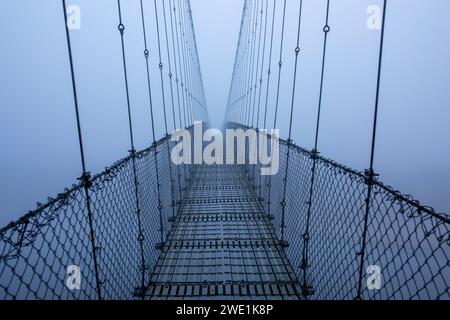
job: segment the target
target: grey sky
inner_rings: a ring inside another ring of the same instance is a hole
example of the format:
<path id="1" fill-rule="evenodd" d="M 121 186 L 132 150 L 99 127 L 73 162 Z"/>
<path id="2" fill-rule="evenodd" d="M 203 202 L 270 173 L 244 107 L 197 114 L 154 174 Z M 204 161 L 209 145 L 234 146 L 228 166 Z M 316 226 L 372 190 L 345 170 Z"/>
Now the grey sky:
<path id="1" fill-rule="evenodd" d="M 76 136 L 61 5 L 60 0 L 3 0 L 0 4 L 0 25 L 2 44 L 0 52 L 0 204 L 0 225 L 17 218 L 50 195 L 55 195 L 71 184 L 81 173 Z M 450 125 L 450 72 L 450 46 L 446 40 L 450 27 L 447 21 L 450 4 L 448 0 L 390 0 L 388 14 L 385 62 L 383 72 L 379 139 L 376 167 L 383 181 L 443 211 L 450 212 Z M 368 166 L 370 127 L 376 72 L 376 57 L 379 34 L 366 28 L 366 8 L 372 4 L 380 4 L 380 0 L 331 0 L 331 28 L 324 92 L 324 109 L 320 149 L 323 155 L 362 170 Z M 82 29 L 72 33 L 83 126 L 89 170 L 96 173 L 127 154 L 129 148 L 115 0 L 74 0 L 68 2 L 80 5 L 82 12 Z M 243 4 L 243 0 L 191 0 L 210 116 L 214 125 L 221 125 L 227 100 Z M 295 142 L 311 149 L 318 87 L 325 0 L 304 0 L 304 15 L 298 98 L 295 108 Z M 131 98 L 138 149 L 146 148 L 151 142 L 138 1 L 128 0 L 125 5 L 124 20 L 127 27 L 126 40 L 130 77 Z M 288 10 L 280 116 L 280 129 L 286 134 L 296 31 L 297 0 L 288 0 Z M 162 100 L 154 45 L 151 50 L 153 91 L 157 102 Z M 145 1 L 148 18 L 149 42 L 155 44 L 153 1 Z M 163 133 L 162 110 L 157 113 L 157 130 L 160 138 Z"/>

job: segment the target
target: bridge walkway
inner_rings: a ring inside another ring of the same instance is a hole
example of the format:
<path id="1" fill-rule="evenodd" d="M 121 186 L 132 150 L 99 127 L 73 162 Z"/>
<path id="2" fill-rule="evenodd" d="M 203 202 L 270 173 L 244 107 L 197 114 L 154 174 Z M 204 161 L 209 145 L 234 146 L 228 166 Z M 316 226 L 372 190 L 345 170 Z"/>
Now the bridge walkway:
<path id="1" fill-rule="evenodd" d="M 155 268 L 147 294 L 148 299 L 184 299 L 231 300 L 254 299 L 262 300 L 287 299 L 301 299 L 301 288 L 280 242 L 277 238 L 270 217 L 265 213 L 257 196 L 249 182 L 243 168 L 239 166 L 200 166 L 196 170 L 177 217 L 172 221 L 172 227 Z"/>

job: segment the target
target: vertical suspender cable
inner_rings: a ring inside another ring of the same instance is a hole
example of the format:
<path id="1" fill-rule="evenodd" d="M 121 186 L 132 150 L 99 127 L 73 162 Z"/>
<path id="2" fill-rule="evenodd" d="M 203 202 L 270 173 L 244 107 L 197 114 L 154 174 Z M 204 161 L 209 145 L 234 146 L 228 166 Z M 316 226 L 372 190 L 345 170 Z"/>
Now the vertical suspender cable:
<path id="1" fill-rule="evenodd" d="M 64 15 L 65 29 L 68 52 L 71 75 L 72 88 L 76 118 L 77 129 L 80 153 L 83 174 L 80 179 L 83 184 L 86 200 L 86 207 L 88 214 L 88 220 L 92 253 L 96 283 L 97 299 L 102 300 L 101 285 L 97 253 L 98 248 L 96 244 L 93 219 L 93 213 L 89 188 L 92 186 L 92 183 L 90 174 L 87 170 L 85 158 L 82 133 L 77 90 L 74 67 L 70 32 L 67 24 L 68 22 L 66 1 L 62 0 L 63 11 Z"/>
<path id="2" fill-rule="evenodd" d="M 178 61 L 179 73 L 176 80 L 177 84 L 179 83 L 181 88 L 178 99 L 179 99 L 179 104 L 182 105 L 183 113 L 182 117 L 183 121 L 183 126 L 179 128 L 183 128 L 188 129 L 188 124 L 186 118 L 186 105 L 184 91 L 183 69 L 180 51 L 180 47 L 179 30 L 178 28 L 179 24 L 177 18 L 177 12 L 181 9 L 174 3 L 178 0 L 173 0 L 174 2 L 173 6 L 174 26 L 175 31 L 174 32 L 176 40 L 175 47 L 176 45 L 176 50 Z M 183 165 L 184 182 L 186 187 L 188 177 L 186 173 L 186 165 Z M 181 107 L 180 109 L 180 118 L 181 116 Z M 177 91 L 179 88 L 177 86 Z M 181 123 L 181 118 L 180 121 Z"/>
<path id="3" fill-rule="evenodd" d="M 173 129 L 174 131 L 177 129 L 176 120 L 175 102 L 174 95 L 173 80 L 173 76 L 171 58 L 169 41 L 168 28 L 165 1 L 162 1 L 163 9 L 164 24 L 165 32 L 165 36 L 167 51 L 167 55 L 169 70 L 168 77 L 169 75 L 170 90 L 172 110 Z M 176 176 L 177 174 L 178 190 L 178 201 L 181 201 L 181 184 L 180 177 L 181 177 L 180 173 L 179 166 L 175 166 L 177 167 L 177 171 Z M 177 200 L 175 197 L 173 200 L 173 210 L 175 210 Z M 171 171 L 172 189 L 174 184 L 172 173 Z M 171 158 L 170 155 L 170 150 L 169 153 L 169 163 Z M 168 140 L 168 149 L 170 144 Z M 169 164 L 170 168 L 171 166 L 170 162 Z M 170 11 L 170 4 L 169 9 Z"/>
<path id="4" fill-rule="evenodd" d="M 282 68 L 283 63 L 282 60 L 283 55 L 285 30 L 286 12 L 286 0 L 284 0 L 283 6 L 282 21 L 281 31 L 280 50 L 278 66 L 278 72 L 277 87 L 276 96 L 275 109 L 273 127 L 275 130 L 277 126 L 277 120 L 279 103 L 280 91 L 281 80 Z M 271 196 L 272 180 L 272 176 L 269 176 L 268 191 L 268 215 L 271 215 Z"/>
<path id="5" fill-rule="evenodd" d="M 179 127 L 180 130 L 184 128 L 182 112 L 182 103 L 180 95 L 181 68 L 179 64 L 178 57 L 178 51 L 179 47 L 175 40 L 175 34 L 179 35 L 177 31 L 176 14 L 176 9 L 175 4 L 172 3 L 173 0 L 169 0 L 169 8 L 171 27 L 171 35 L 173 54 L 175 73 L 175 78 L 177 97 L 177 103 L 178 107 L 177 109 L 178 113 Z M 178 168 L 178 176 L 180 199 L 180 206 L 181 203 L 183 188 L 181 184 L 181 174 Z M 186 175 L 185 166 L 183 166 L 184 181 L 186 181 Z"/>
<path id="6" fill-rule="evenodd" d="M 143 291 L 145 287 L 145 277 L 146 267 L 144 254 L 143 249 L 144 236 L 142 228 L 141 213 L 139 198 L 139 184 L 137 175 L 136 162 L 136 151 L 134 143 L 133 129 L 132 122 L 130 99 L 128 81 L 124 36 L 125 27 L 122 20 L 122 15 L 121 4 L 120 0 L 118 0 L 117 3 L 118 8 L 119 22 L 118 29 L 120 33 L 121 41 L 122 57 L 125 86 L 127 105 L 130 140 L 131 147 L 130 154 L 132 162 L 133 173 L 134 181 L 134 191 L 135 195 L 136 209 L 138 224 L 138 240 L 140 249 L 141 261 L 141 283 L 140 288 L 138 288 L 139 293 L 143 295 Z"/>
<path id="7" fill-rule="evenodd" d="M 295 51 L 294 75 L 293 78 L 291 103 L 290 114 L 290 118 L 289 131 L 287 143 L 288 150 L 287 151 L 287 156 L 285 170 L 283 190 L 283 195 L 281 203 L 282 208 L 281 223 L 281 240 L 284 245 L 287 246 L 287 243 L 285 237 L 285 232 L 286 224 L 285 220 L 286 204 L 286 194 L 287 190 L 288 176 L 290 160 L 290 156 L 292 141 L 292 133 L 293 115 L 295 102 L 296 90 L 297 77 L 298 69 L 298 61 L 300 50 L 300 37 L 301 33 L 302 11 L 302 7 L 304 1 L 300 0 L 298 20 L 297 39 Z"/>
<path id="8" fill-rule="evenodd" d="M 320 122 L 323 93 L 324 75 L 326 59 L 327 41 L 330 30 L 329 22 L 330 0 L 327 0 L 326 17 L 325 25 L 323 29 L 324 34 L 322 62 L 319 95 L 319 99 L 316 124 L 314 148 L 311 153 L 311 157 L 313 161 L 310 185 L 308 205 L 307 213 L 306 228 L 305 232 L 303 236 L 304 242 L 301 267 L 303 271 L 302 287 L 305 295 L 310 295 L 314 294 L 312 286 L 307 282 L 307 273 L 309 266 L 309 259 L 308 255 L 309 251 L 310 231 L 310 223 L 312 211 L 315 181 L 316 177 L 316 171 L 318 155 L 319 155 L 318 149 L 318 145 Z"/>
<path id="9" fill-rule="evenodd" d="M 173 11 L 174 13 L 175 31 L 176 39 L 177 55 L 179 63 L 179 80 L 181 88 L 181 92 L 180 94 L 182 102 L 184 128 L 188 128 L 188 124 L 186 118 L 186 105 L 184 91 L 183 69 L 180 51 L 180 45 L 179 32 L 180 34 L 178 27 L 179 27 L 179 23 L 177 19 L 177 13 L 180 9 L 174 2 L 174 7 Z M 178 0 L 172 0 L 175 2 Z"/>
<path id="10" fill-rule="evenodd" d="M 366 251 L 366 245 L 368 226 L 368 222 L 370 213 L 373 189 L 373 186 L 377 175 L 374 171 L 374 163 L 376 147 L 377 127 L 379 108 L 381 81 L 382 68 L 384 44 L 386 14 L 387 10 L 387 0 L 384 0 L 383 9 L 381 35 L 379 49 L 378 66 L 377 77 L 376 98 L 375 102 L 371 144 L 370 167 L 366 172 L 367 194 L 365 206 L 364 226 L 361 246 L 359 270 L 359 279 L 356 299 L 362 299 L 362 287 L 364 268 L 364 262 Z"/>
<path id="11" fill-rule="evenodd" d="M 251 121 L 252 113 L 252 95 L 254 87 L 253 82 L 255 68 L 255 58 L 257 54 L 256 45 L 258 24 L 259 8 L 260 0 L 256 0 L 257 2 L 255 9 L 254 23 L 253 27 L 252 36 L 252 50 L 251 59 L 250 66 L 251 64 L 248 85 L 248 90 L 247 94 L 246 103 L 247 116 L 246 123 L 248 127 L 252 127 L 252 119 Z"/>
<path id="12" fill-rule="evenodd" d="M 256 64 L 255 76 L 255 80 L 254 85 L 252 83 L 253 90 L 254 90 L 253 94 L 252 115 L 252 123 L 251 127 L 253 127 L 257 129 L 257 127 L 255 127 L 255 118 L 257 91 L 258 86 L 259 70 L 261 55 L 261 41 L 262 37 L 263 21 L 263 16 L 264 12 L 263 7 L 263 1 L 261 1 L 261 7 L 259 12 L 260 18 L 259 30 L 258 41 L 258 46 Z M 260 85 L 261 87 L 261 82 Z"/>
<path id="13" fill-rule="evenodd" d="M 241 19 L 240 28 L 237 47 L 236 48 L 234 64 L 232 78 L 228 97 L 226 114 L 225 118 L 225 122 L 237 122 L 235 117 L 236 115 L 232 102 L 234 98 L 234 95 L 238 73 L 238 69 L 239 55 L 240 53 L 243 34 L 243 28 L 245 16 L 247 5 L 248 0 L 245 0 Z"/>
<path id="14" fill-rule="evenodd" d="M 263 16 L 264 12 L 263 7 L 263 1 L 261 0 L 261 7 L 259 11 L 257 16 L 261 16 L 261 20 L 259 24 L 258 47 L 256 57 L 257 55 L 256 63 L 255 76 L 254 83 L 252 77 L 252 81 L 251 85 L 253 90 L 253 103 L 251 103 L 252 107 L 251 120 L 251 128 L 259 129 L 255 125 L 255 114 L 257 95 L 258 81 L 259 71 L 261 52 L 261 44 L 263 20 Z M 257 165 L 253 165 L 251 179 L 252 185 L 256 188 L 255 178 L 256 170 Z"/>
<path id="15" fill-rule="evenodd" d="M 267 73 L 267 86 L 266 91 L 265 106 L 264 117 L 263 128 L 267 128 L 267 116 L 269 97 L 270 84 L 271 76 L 272 72 L 271 71 L 272 60 L 273 50 L 274 32 L 275 22 L 276 8 L 277 0 L 274 0 L 272 16 L 271 38 L 270 42 L 269 59 L 269 63 Z"/>
<path id="16" fill-rule="evenodd" d="M 241 74 L 241 78 L 239 88 L 240 86 L 240 94 L 237 101 L 237 107 L 240 113 L 239 120 L 240 124 L 245 125 L 245 118 L 244 97 L 246 96 L 247 84 L 246 80 L 248 75 L 248 70 L 250 63 L 248 63 L 249 58 L 249 48 L 251 43 L 250 38 L 251 34 L 252 18 L 253 17 L 252 12 L 254 11 L 253 7 L 254 1 L 250 1 L 249 9 L 248 10 L 249 14 L 248 22 L 246 28 L 245 46 L 243 58 L 243 66 Z"/>
<path id="17" fill-rule="evenodd" d="M 241 122 L 241 113 L 239 108 L 239 104 L 236 102 L 241 92 L 242 74 L 243 68 L 241 68 L 241 62 L 243 58 L 243 50 L 245 53 L 245 46 L 247 33 L 246 32 L 246 27 L 247 15 L 250 4 L 249 5 L 249 0 L 245 0 L 241 21 L 241 25 L 239 38 L 237 47 L 236 52 L 234 72 L 233 79 L 230 87 L 230 96 L 228 104 L 230 111 L 232 112 L 231 117 L 232 122 L 237 123 Z"/>
<path id="18" fill-rule="evenodd" d="M 183 98 L 185 102 L 185 109 L 187 122 L 189 128 L 192 124 L 190 117 L 190 105 L 188 96 L 189 78 L 187 69 L 187 65 L 185 51 L 184 41 L 183 22 L 182 15 L 183 17 L 183 10 L 181 4 L 181 0 L 178 0 L 178 5 L 179 27 L 180 34 L 181 52 L 181 58 L 184 77 L 184 82 L 182 82 L 182 88 Z"/>
<path id="19" fill-rule="evenodd" d="M 158 52 L 160 75 L 161 86 L 162 100 L 162 105 L 164 116 L 165 135 L 167 140 L 166 144 L 167 148 L 167 158 L 169 170 L 171 190 L 171 200 L 172 216 L 175 217 L 175 208 L 174 183 L 172 170 L 172 166 L 170 154 L 170 147 L 168 139 L 169 134 L 168 133 L 167 113 L 166 106 L 165 91 L 163 73 L 163 68 L 161 42 L 160 36 L 159 21 L 159 15 L 158 8 L 156 0 L 154 0 L 154 6 L 156 22 L 156 28 L 158 48 Z M 172 103 L 173 101 L 173 94 L 172 96 Z M 154 147 L 157 149 L 157 146 Z"/>
<path id="20" fill-rule="evenodd" d="M 178 12 L 179 18 L 179 23 L 181 38 L 180 37 L 181 46 L 182 62 L 184 73 L 184 95 L 186 106 L 186 114 L 187 120 L 189 124 L 189 128 L 193 127 L 192 112 L 192 106 L 191 101 L 189 97 L 190 91 L 190 82 L 189 63 L 187 57 L 187 52 L 185 44 L 186 42 L 186 37 L 184 29 L 184 8 L 182 5 L 182 0 L 178 0 L 178 4 L 179 8 Z M 191 165 L 188 170 L 189 174 L 189 178 L 188 181 L 191 181 L 193 174 L 193 170 Z"/>
<path id="21" fill-rule="evenodd" d="M 175 71 L 175 80 L 177 92 L 178 111 L 179 119 L 179 129 L 183 128 L 182 116 L 181 105 L 180 91 L 179 90 L 180 76 L 178 72 L 177 49 L 176 51 L 175 35 L 176 21 L 174 26 L 174 16 L 172 12 L 176 11 L 174 5 L 172 8 L 172 0 L 169 0 L 169 7 L 171 26 L 171 35 L 173 54 L 174 63 Z"/>
<path id="22" fill-rule="evenodd" d="M 249 24 L 249 33 L 248 37 L 249 53 L 247 56 L 247 60 L 245 64 L 246 69 L 245 73 L 243 97 L 242 102 L 241 100 L 243 111 L 243 124 L 246 126 L 250 126 L 248 119 L 249 119 L 248 112 L 247 103 L 249 95 L 251 74 L 251 62 L 253 58 L 253 54 L 254 50 L 253 41 L 255 31 L 253 30 L 257 10 L 257 6 L 256 1 L 259 0 L 254 0 L 252 8 L 253 13 L 252 14 L 252 18 Z"/>
<path id="23" fill-rule="evenodd" d="M 263 75 L 265 63 L 266 54 L 267 34 L 268 14 L 269 6 L 269 2 L 270 1 L 266 0 L 265 13 L 264 34 L 262 62 L 261 65 L 261 72 L 259 80 L 259 95 L 258 102 L 257 115 L 256 128 L 259 129 L 260 112 L 262 95 L 263 83 Z M 262 129 L 266 129 L 265 127 Z"/>
<path id="24" fill-rule="evenodd" d="M 266 4 L 264 9 L 262 11 L 261 16 L 265 12 L 264 23 L 264 31 L 262 51 L 262 59 L 258 82 L 259 84 L 259 90 L 257 107 L 256 122 L 255 129 L 256 127 L 257 134 L 259 134 L 259 127 L 260 111 L 262 94 L 263 82 L 263 76 L 265 60 L 265 53 L 266 45 L 267 31 L 268 9 L 268 0 L 266 0 Z M 261 181 L 262 177 L 259 174 L 258 193 L 259 198 L 261 198 Z M 255 172 L 256 168 L 254 167 L 253 176 L 255 181 Z M 255 91 L 255 97 L 256 95 L 256 89 Z M 256 97 L 255 102 L 256 104 Z M 256 187 L 256 182 L 255 185 Z"/>
<path id="25" fill-rule="evenodd" d="M 273 51 L 274 30 L 275 24 L 276 4 L 276 0 L 274 0 L 273 8 L 272 13 L 272 21 L 270 41 L 269 52 L 269 57 L 267 73 L 267 80 L 266 91 L 265 102 L 263 126 L 264 129 L 267 129 L 267 113 L 268 109 L 269 95 L 271 79 L 271 71 Z M 270 213 L 270 209 L 269 208 L 271 199 L 268 196 L 267 203 L 267 208 L 269 213 Z M 261 184 L 261 179 L 260 181 L 260 192 L 259 197 L 262 198 L 261 189 L 262 191 Z M 269 185 L 266 186 L 269 187 Z M 272 143 L 272 138 L 271 141 Z"/>
<path id="26" fill-rule="evenodd" d="M 157 148 L 154 118 L 153 107 L 152 95 L 150 75 L 149 60 L 149 55 L 150 55 L 147 44 L 147 38 L 145 18 L 143 0 L 140 0 L 140 6 L 142 27 L 144 39 L 144 56 L 146 64 L 146 70 L 148 93 L 149 103 L 151 119 L 154 156 L 156 175 L 156 180 L 158 204 L 159 220 L 160 225 L 158 230 L 160 234 L 160 243 L 156 247 L 161 250 L 164 242 L 164 232 L 163 211 L 160 188 L 159 168 L 158 157 L 158 152 Z"/>
<path id="27" fill-rule="evenodd" d="M 245 53 L 244 68 L 243 87 L 242 85 L 243 90 L 240 102 L 240 107 L 242 110 L 242 123 L 244 126 L 248 126 L 247 119 L 247 114 L 246 103 L 248 95 L 248 84 L 249 84 L 248 80 L 250 72 L 251 62 L 253 49 L 252 42 L 252 28 L 254 24 L 254 17 L 255 7 L 256 0 L 253 0 L 252 2 L 250 19 L 248 25 L 247 44 Z"/>
<path id="28" fill-rule="evenodd" d="M 191 67 L 188 50 L 189 51 L 188 35 L 187 34 L 185 17 L 186 13 L 186 10 L 183 4 L 186 1 L 180 0 L 180 8 L 182 8 L 179 13 L 180 13 L 180 18 L 181 26 L 180 24 L 182 39 L 182 43 L 184 62 L 185 71 L 186 79 L 186 84 L 185 88 L 187 105 L 188 105 L 188 111 L 189 121 L 192 126 L 195 120 L 193 117 L 193 105 L 191 97 L 192 89 L 192 80 Z"/>

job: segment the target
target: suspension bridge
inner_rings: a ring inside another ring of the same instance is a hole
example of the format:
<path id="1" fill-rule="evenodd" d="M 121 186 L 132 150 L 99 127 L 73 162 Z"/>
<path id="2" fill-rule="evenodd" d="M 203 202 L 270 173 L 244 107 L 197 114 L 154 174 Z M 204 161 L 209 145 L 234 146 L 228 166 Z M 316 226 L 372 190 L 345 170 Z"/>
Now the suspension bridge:
<path id="1" fill-rule="evenodd" d="M 146 71 L 153 144 L 144 150 L 136 151 L 129 87 L 126 22 L 123 17 L 124 1 L 117 0 L 117 39 L 120 49 L 129 126 L 130 150 L 128 155 L 98 174 L 92 175 L 86 165 L 78 93 L 77 72 L 70 29 L 62 22 L 67 21 L 66 0 L 61 0 L 61 27 L 66 29 L 67 55 L 70 66 L 73 100 L 66 102 L 74 106 L 79 141 L 82 175 L 75 184 L 0 230 L 0 299 L 354 299 L 450 299 L 450 217 L 382 183 L 376 173 L 375 161 L 380 85 L 383 73 L 383 51 L 389 1 L 383 1 L 383 13 L 378 56 L 378 66 L 369 169 L 361 172 L 320 155 L 320 125 L 328 42 L 332 28 L 329 19 L 333 1 L 325 0 L 322 57 L 314 150 L 308 150 L 293 143 L 294 110 L 297 104 L 297 82 L 301 58 L 302 6 L 305 1 L 245 0 L 224 127 L 247 130 L 288 125 L 289 135 L 280 141 L 280 169 L 278 175 L 266 176 L 260 174 L 261 165 L 175 165 L 171 160 L 171 151 L 175 144 L 169 134 L 172 129 L 185 128 L 191 131 L 195 121 L 209 122 L 191 8 L 189 0 L 139 0 L 142 29 L 142 66 Z M 286 11 L 295 9 L 298 14 L 296 29 L 296 46 L 292 51 L 295 60 L 290 101 L 290 123 L 279 123 L 280 91 L 283 69 L 283 57 L 286 26 Z M 382 269 L 381 286 L 373 290 L 367 274 L 374 265 Z M 156 113 L 164 115 L 164 139 L 157 140 L 155 130 Z M 148 19 L 144 9 L 153 9 L 157 28 L 151 38 L 148 34 Z M 80 279 L 79 288 L 69 286 L 77 271 L 67 272 L 70 265 L 77 265 Z M 160 83 L 151 83 L 151 64 L 158 64 Z M 157 51 L 149 52 L 149 38 L 156 40 Z M 157 103 L 152 99 L 156 89 L 162 93 L 162 101 Z"/>

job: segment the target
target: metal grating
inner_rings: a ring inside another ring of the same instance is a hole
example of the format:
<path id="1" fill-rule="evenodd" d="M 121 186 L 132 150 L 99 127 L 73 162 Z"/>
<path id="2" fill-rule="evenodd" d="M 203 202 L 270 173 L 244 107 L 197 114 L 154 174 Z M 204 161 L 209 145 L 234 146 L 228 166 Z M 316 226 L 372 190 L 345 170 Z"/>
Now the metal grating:
<path id="1" fill-rule="evenodd" d="M 284 252 L 284 246 L 276 236 L 271 217 L 265 213 L 258 198 L 249 183 L 243 168 L 236 166 L 201 166 L 196 169 L 177 216 L 171 220 L 172 226 L 155 267 L 147 293 L 148 299 L 230 299 L 301 299 L 301 289 L 294 272 Z"/>

